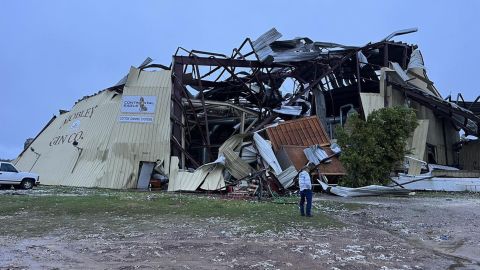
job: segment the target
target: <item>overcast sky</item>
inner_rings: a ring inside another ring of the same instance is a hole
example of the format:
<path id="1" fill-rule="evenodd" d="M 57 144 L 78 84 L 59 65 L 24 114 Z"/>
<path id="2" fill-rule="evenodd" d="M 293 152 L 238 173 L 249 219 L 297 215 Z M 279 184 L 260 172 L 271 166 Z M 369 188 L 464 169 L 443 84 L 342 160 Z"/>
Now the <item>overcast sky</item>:
<path id="1" fill-rule="evenodd" d="M 158 63 L 169 65 L 173 54 L 179 45 L 185 48 L 229 53 L 247 37 L 255 38 L 274 26 L 282 33 L 284 39 L 306 36 L 316 41 L 329 41 L 352 45 L 363 45 L 368 42 L 379 40 L 396 30 L 418 26 L 419 32 L 395 39 L 419 45 L 425 60 L 428 74 L 444 97 L 450 94 L 455 97 L 460 91 L 467 99 L 473 99 L 480 94 L 476 81 L 479 76 L 477 63 L 480 58 L 479 41 L 480 1 L 257 1 L 95 1 L 78 0 L 48 1 L 0 0 L 0 52 L 1 104 L 0 158 L 14 158 L 22 151 L 25 138 L 34 137 L 54 114 L 58 114 L 58 109 L 70 109 L 76 100 L 113 85 L 127 73 L 131 65 L 139 65 L 148 55 Z"/>

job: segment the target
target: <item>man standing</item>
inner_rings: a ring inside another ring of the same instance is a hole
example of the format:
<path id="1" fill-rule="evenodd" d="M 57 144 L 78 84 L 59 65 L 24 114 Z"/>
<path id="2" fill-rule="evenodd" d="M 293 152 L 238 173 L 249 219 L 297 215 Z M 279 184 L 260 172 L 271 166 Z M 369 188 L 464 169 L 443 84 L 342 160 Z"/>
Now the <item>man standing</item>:
<path id="1" fill-rule="evenodd" d="M 300 194 L 301 198 L 299 203 L 301 216 L 305 216 L 305 211 L 304 207 L 305 201 L 306 199 L 306 215 L 307 217 L 311 217 L 312 196 L 312 187 L 311 180 L 309 172 L 310 172 L 310 168 L 309 165 L 308 165 L 303 168 L 299 174 L 299 178 Z"/>

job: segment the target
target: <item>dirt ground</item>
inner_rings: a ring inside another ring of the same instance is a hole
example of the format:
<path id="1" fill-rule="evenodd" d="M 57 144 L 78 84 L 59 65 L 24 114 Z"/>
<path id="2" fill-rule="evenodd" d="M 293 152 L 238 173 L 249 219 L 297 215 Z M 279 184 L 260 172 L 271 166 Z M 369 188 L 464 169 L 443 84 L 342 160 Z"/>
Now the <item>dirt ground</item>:
<path id="1" fill-rule="evenodd" d="M 112 210 L 89 215 L 85 212 L 73 213 L 77 206 L 94 194 L 104 193 L 96 190 L 79 191 L 75 189 L 55 193 L 50 189 L 39 188 L 35 191 L 0 191 L 0 200 L 7 208 L 0 207 L 0 241 L 0 269 L 385 269 L 480 269 L 480 229 L 477 225 L 480 218 L 480 196 L 473 194 L 422 193 L 407 197 L 378 197 L 346 199 L 320 194 L 315 195 L 314 216 L 331 218 L 336 222 L 324 223 L 319 217 L 314 223 L 298 215 L 295 204 L 275 205 L 278 219 L 285 223 L 285 216 L 296 221 L 277 230 L 256 230 L 243 221 L 247 217 L 237 216 L 206 215 L 201 212 L 191 215 L 166 213 L 175 207 L 161 212 L 146 212 L 141 215 L 120 214 Z M 34 202 L 46 197 L 51 198 L 52 211 L 24 206 L 18 206 L 18 200 L 25 202 Z M 142 193 L 142 200 L 153 200 L 158 196 L 171 196 L 154 193 Z M 215 209 L 221 204 L 232 205 L 231 201 L 216 199 Z M 136 207 L 128 198 L 114 204 L 124 203 L 128 207 Z M 71 204 L 58 197 L 69 198 L 82 197 Z M 72 213 L 59 211 L 66 204 Z M 260 205 L 268 210 L 270 204 Z M 273 222 L 268 221 L 266 226 L 273 226 Z"/>

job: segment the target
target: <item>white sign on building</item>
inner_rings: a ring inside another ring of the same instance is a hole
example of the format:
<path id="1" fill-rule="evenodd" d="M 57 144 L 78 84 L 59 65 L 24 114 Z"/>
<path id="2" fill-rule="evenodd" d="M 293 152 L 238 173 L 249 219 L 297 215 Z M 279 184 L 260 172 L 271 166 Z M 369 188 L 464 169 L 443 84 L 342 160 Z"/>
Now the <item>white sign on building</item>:
<path id="1" fill-rule="evenodd" d="M 125 122 L 144 123 L 152 123 L 154 119 L 154 117 L 153 116 L 137 115 L 120 115 L 119 120 L 119 122 Z"/>
<path id="2" fill-rule="evenodd" d="M 157 97 L 155 96 L 123 96 L 122 99 L 121 112 L 124 113 L 151 113 L 151 114 L 155 113 L 156 101 Z"/>

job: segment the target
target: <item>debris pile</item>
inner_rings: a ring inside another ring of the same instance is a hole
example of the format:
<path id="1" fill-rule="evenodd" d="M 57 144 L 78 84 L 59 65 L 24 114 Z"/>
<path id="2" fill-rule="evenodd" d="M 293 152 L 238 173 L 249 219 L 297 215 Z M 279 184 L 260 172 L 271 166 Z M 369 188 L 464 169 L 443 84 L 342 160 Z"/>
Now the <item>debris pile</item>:
<path id="1" fill-rule="evenodd" d="M 179 48 L 173 58 L 172 68 L 173 72 L 172 151 L 173 158 L 180 157 L 181 169 L 196 168 L 195 172 L 179 171 L 195 178 L 201 174 L 201 179 L 195 180 L 196 185 L 188 188 L 178 184 L 183 178 L 171 179 L 169 190 L 221 190 L 226 189 L 236 195 L 243 194 L 282 193 L 294 185 L 294 179 L 302 168 L 309 163 L 316 164 L 314 177 L 333 183 L 346 172 L 338 158 L 341 151 L 337 144 L 330 142 L 334 135 L 335 126 L 345 124 L 351 114 L 358 113 L 366 119 L 373 110 L 409 102 L 415 108 L 429 108 L 434 113 L 418 116 L 431 122 L 445 121 L 437 115 L 450 115 L 451 129 L 461 127 L 469 134 L 477 134 L 480 120 L 476 115 L 443 99 L 426 75 L 422 56 L 416 45 L 390 41 L 394 36 L 417 31 L 413 29 L 395 32 L 383 40 L 360 47 L 327 42 L 315 42 L 306 37 L 280 41 L 282 35 L 274 28 L 254 40 L 247 39 L 228 56 L 223 54 Z M 419 140 L 425 150 L 426 135 L 422 138 L 416 139 L 410 147 L 416 147 Z M 448 138 L 444 136 L 444 142 L 455 141 L 453 137 Z M 451 154 L 445 152 L 446 163 Z M 423 159 L 424 150 L 417 155 Z"/>
<path id="2" fill-rule="evenodd" d="M 168 191 L 194 191 L 198 189 L 208 191 L 216 191 L 225 190 L 229 191 L 231 197 L 266 196 L 289 193 L 291 189 L 296 187 L 295 179 L 301 169 L 310 163 L 315 165 L 314 175 L 321 179 L 334 181 L 336 176 L 340 176 L 346 173 L 337 157 L 341 151 L 338 145 L 331 144 L 327 134 L 318 118 L 311 116 L 274 124 L 255 132 L 234 135 L 227 139 L 218 149 L 217 160 L 203 165 L 194 170 L 179 170 L 178 165 L 178 158 L 173 156 L 170 169 L 170 181 L 168 185 Z"/>
<path id="3" fill-rule="evenodd" d="M 152 63 L 150 57 L 112 87 L 77 102 L 71 111 L 64 111 L 50 122 L 30 144 L 40 154 L 34 155 L 29 151 L 22 152 L 16 162 L 20 168 L 41 169 L 42 183 L 115 188 L 147 188 L 149 180 L 153 187 L 164 188 L 168 185 L 168 191 L 227 191 L 234 196 L 261 196 L 288 193 L 295 185 L 295 177 L 308 162 L 315 165 L 314 178 L 334 183 L 346 172 L 338 157 L 342 151 L 335 142 L 335 127 L 344 125 L 353 113 L 366 120 L 372 111 L 382 108 L 403 105 L 417 110 L 419 125 L 408 144 L 413 158 L 443 165 L 458 165 L 459 128 L 469 135 L 479 135 L 480 117 L 467 108 L 473 108 L 478 99 L 465 108 L 466 104 L 444 100 L 427 76 L 424 61 L 418 46 L 392 41 L 393 37 L 417 31 L 413 29 L 397 31 L 377 42 L 371 42 L 363 46 L 352 46 L 329 42 L 317 42 L 305 36 L 281 41 L 282 35 L 274 28 L 255 39 L 246 38 L 230 55 L 214 52 L 178 48 L 169 67 Z M 63 164 L 60 170 L 52 170 L 52 165 Z"/>

